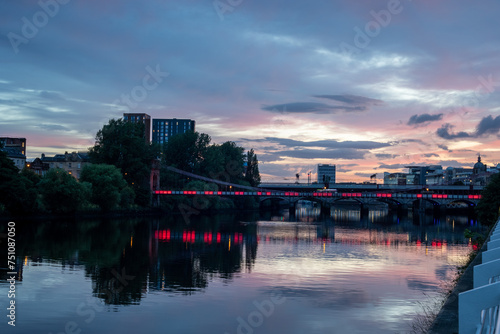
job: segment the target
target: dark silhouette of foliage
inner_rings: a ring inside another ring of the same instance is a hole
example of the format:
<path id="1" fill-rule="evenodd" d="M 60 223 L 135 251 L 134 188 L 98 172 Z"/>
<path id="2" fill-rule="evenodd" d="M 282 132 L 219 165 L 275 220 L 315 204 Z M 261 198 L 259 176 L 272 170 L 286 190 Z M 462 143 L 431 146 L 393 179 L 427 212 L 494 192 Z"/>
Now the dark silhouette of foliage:
<path id="1" fill-rule="evenodd" d="M 500 173 L 492 175 L 488 184 L 481 193 L 482 197 L 476 208 L 476 211 L 478 215 L 478 219 L 482 224 L 486 225 L 490 225 L 494 224 L 497 220 L 499 216 L 500 202 Z"/>

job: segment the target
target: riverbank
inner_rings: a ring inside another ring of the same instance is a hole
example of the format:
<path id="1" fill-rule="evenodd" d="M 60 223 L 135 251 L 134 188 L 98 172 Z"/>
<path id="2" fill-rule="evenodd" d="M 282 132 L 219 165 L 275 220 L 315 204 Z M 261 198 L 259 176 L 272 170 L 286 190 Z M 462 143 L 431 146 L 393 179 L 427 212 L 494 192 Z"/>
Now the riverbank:
<path id="1" fill-rule="evenodd" d="M 460 293 L 467 291 L 473 288 L 473 278 L 474 266 L 482 263 L 482 252 L 487 251 L 487 245 L 486 240 L 490 239 L 488 235 L 480 250 L 477 253 L 475 257 L 470 263 L 464 272 L 463 272 L 454 288 L 448 296 L 441 309 L 429 330 L 427 334 L 441 334 L 445 333 L 454 334 L 458 334 L 459 327 L 458 310 L 458 297 Z M 493 230 L 493 227 L 490 232 Z"/>

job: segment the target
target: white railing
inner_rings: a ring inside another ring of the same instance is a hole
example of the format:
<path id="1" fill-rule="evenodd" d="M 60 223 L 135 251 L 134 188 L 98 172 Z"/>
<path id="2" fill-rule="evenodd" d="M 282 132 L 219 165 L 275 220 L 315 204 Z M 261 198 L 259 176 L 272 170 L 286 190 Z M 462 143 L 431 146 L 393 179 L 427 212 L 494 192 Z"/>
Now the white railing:
<path id="1" fill-rule="evenodd" d="M 500 235 L 499 220 L 496 224 L 487 244 L 487 251 L 482 253 L 482 264 L 474 266 L 473 279 L 473 289 L 459 294 L 459 334 L 465 334 L 472 333 L 479 334 L 500 334 L 500 251 Z"/>

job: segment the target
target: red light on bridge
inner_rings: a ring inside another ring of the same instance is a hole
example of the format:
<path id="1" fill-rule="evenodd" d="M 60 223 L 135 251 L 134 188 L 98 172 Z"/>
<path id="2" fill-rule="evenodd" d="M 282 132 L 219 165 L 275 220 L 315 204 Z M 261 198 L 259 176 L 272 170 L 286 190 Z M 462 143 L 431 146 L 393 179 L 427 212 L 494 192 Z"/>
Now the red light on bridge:
<path id="1" fill-rule="evenodd" d="M 217 194 L 218 195 L 222 195 L 222 191 L 218 191 Z"/>
<path id="2" fill-rule="evenodd" d="M 469 195 L 468 198 L 471 199 L 481 199 L 481 195 Z"/>
<path id="3" fill-rule="evenodd" d="M 216 236 L 216 240 L 218 244 L 219 243 L 221 242 L 221 235 L 219 231 Z"/>
<path id="4" fill-rule="evenodd" d="M 266 195 L 269 196 L 271 195 L 271 192 L 267 192 Z"/>
<path id="5" fill-rule="evenodd" d="M 257 192 L 257 193 L 260 197 L 262 194 L 262 192 Z"/>
<path id="6" fill-rule="evenodd" d="M 215 193 L 212 191 L 205 191 L 204 194 L 207 195 L 212 195 Z"/>

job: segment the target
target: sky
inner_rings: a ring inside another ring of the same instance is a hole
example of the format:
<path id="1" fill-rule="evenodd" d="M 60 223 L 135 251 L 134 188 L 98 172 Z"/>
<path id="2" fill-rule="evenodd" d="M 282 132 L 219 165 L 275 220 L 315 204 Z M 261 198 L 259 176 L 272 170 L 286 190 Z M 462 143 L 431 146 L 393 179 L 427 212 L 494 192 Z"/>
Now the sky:
<path id="1" fill-rule="evenodd" d="M 196 120 L 196 130 L 210 135 L 214 144 L 231 140 L 248 150 L 253 148 L 257 154 L 262 180 L 269 182 L 294 182 L 296 173 L 304 183 L 310 171 L 315 181 L 317 164 L 336 164 L 338 182 L 364 182 L 375 173 L 380 181 L 384 172 L 406 171 L 403 166 L 438 164 L 444 167 L 472 167 L 480 153 L 483 162 L 490 166 L 500 163 L 500 35 L 497 30 L 500 2 L 492 0 L 477 2 L 461 0 L 376 0 L 338 1 L 188 0 L 180 1 L 86 0 L 17 0 L 0 2 L 0 136 L 27 138 L 27 158 L 83 150 L 93 145 L 97 131 L 112 118 L 121 118 L 124 112 L 146 113 L 155 118 L 188 118 Z"/>

